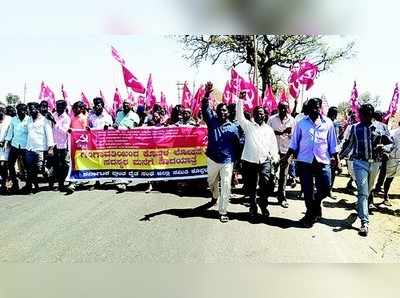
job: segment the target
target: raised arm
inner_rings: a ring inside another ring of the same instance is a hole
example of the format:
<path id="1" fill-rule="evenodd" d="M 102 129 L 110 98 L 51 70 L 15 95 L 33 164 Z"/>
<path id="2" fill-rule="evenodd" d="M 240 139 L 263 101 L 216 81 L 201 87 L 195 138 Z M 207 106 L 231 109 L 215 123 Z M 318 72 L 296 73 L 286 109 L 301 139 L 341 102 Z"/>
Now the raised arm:
<path id="1" fill-rule="evenodd" d="M 206 86 L 205 87 L 205 94 L 202 100 L 202 115 L 203 119 L 207 125 L 208 125 L 211 120 L 214 116 L 209 104 L 210 95 L 213 90 L 213 85 L 211 82 L 207 82 Z"/>
<path id="2" fill-rule="evenodd" d="M 245 97 L 245 93 L 243 92 L 241 92 L 239 96 L 239 99 L 236 104 L 236 118 L 239 123 L 241 127 L 244 131 L 246 130 L 248 126 L 250 121 L 245 118 L 243 108 L 243 100 Z"/>

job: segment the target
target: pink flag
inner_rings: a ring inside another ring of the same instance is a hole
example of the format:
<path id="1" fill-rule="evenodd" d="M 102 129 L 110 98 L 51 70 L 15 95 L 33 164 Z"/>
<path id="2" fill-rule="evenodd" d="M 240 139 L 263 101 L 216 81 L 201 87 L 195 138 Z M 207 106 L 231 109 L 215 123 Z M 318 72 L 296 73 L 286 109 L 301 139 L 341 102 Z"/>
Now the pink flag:
<path id="1" fill-rule="evenodd" d="M 116 115 L 119 109 L 122 107 L 123 101 L 119 92 L 118 88 L 116 88 L 114 96 L 113 103 L 112 111 L 111 115 L 115 118 Z"/>
<path id="2" fill-rule="evenodd" d="M 88 110 L 89 108 L 90 110 L 91 105 L 89 100 L 87 98 L 83 92 L 81 92 L 81 99 L 84 104 Z"/>
<path id="3" fill-rule="evenodd" d="M 257 106 L 261 106 L 262 104 L 260 102 L 257 89 L 252 82 L 249 82 L 242 80 L 240 86 L 241 91 L 245 91 L 246 92 L 246 96 L 243 105 L 245 111 L 250 112 Z"/>
<path id="4" fill-rule="evenodd" d="M 238 73 L 233 67 L 231 70 L 231 78 L 230 85 L 231 93 L 235 96 L 237 97 L 238 96 L 240 91 L 241 91 L 241 83 L 245 81 Z"/>
<path id="5" fill-rule="evenodd" d="M 300 84 L 305 85 L 307 91 L 314 85 L 314 81 L 319 71 L 317 66 L 307 61 L 303 61 L 298 64 L 293 65 L 290 71 L 290 75 L 288 79 L 289 87 L 289 92 L 292 97 L 296 99 L 298 98 L 300 91 Z"/>
<path id="6" fill-rule="evenodd" d="M 201 109 L 201 101 L 205 94 L 205 89 L 204 85 L 201 85 L 197 91 L 195 95 L 193 100 L 191 110 L 192 108 L 192 115 L 197 118 L 197 116 Z"/>
<path id="7" fill-rule="evenodd" d="M 357 121 L 358 121 L 358 112 L 359 106 L 358 97 L 358 93 L 356 85 L 356 81 L 354 81 L 354 83 L 351 95 L 350 102 L 351 109 L 353 113 L 355 113 Z"/>
<path id="8" fill-rule="evenodd" d="M 181 103 L 184 108 L 190 108 L 191 106 L 192 100 L 193 98 L 191 93 L 187 85 L 187 84 L 186 80 L 183 87 Z"/>
<path id="9" fill-rule="evenodd" d="M 267 108 L 268 112 L 271 113 L 276 110 L 278 106 L 271 86 L 267 86 L 264 97 L 263 106 L 265 108 Z"/>
<path id="10" fill-rule="evenodd" d="M 112 112 L 112 107 L 109 107 L 111 106 L 107 103 L 105 98 L 100 88 L 99 94 L 100 92 L 100 96 L 103 100 L 104 104 L 104 108 L 109 115 L 110 115 L 114 114 Z"/>
<path id="11" fill-rule="evenodd" d="M 39 99 L 44 100 L 48 103 L 49 110 L 52 111 L 54 110 L 56 105 L 55 103 L 56 101 L 54 93 L 47 85 L 46 86 L 42 80 L 40 95 L 39 94 Z"/>
<path id="12" fill-rule="evenodd" d="M 138 98 L 138 104 L 142 106 L 146 105 L 145 104 L 145 97 L 143 95 L 139 95 Z"/>
<path id="13" fill-rule="evenodd" d="M 165 94 L 161 91 L 160 100 L 160 106 L 164 109 L 166 110 L 167 108 L 167 102 Z"/>
<path id="14" fill-rule="evenodd" d="M 224 89 L 222 101 L 226 104 L 230 104 L 233 103 L 232 93 L 230 83 L 229 85 L 229 81 L 227 81 Z"/>
<path id="15" fill-rule="evenodd" d="M 285 90 L 283 88 L 281 91 L 280 98 L 280 102 L 288 102 L 288 98 Z"/>
<path id="16" fill-rule="evenodd" d="M 396 114 L 398 105 L 399 97 L 400 96 L 399 93 L 398 83 L 396 83 L 392 98 L 389 108 L 386 114 L 383 119 L 386 124 L 391 116 L 392 117 Z"/>
<path id="17" fill-rule="evenodd" d="M 125 64 L 125 60 L 122 58 L 121 57 L 116 49 L 112 46 L 111 47 L 111 51 L 112 55 L 117 61 L 123 65 Z"/>
<path id="18" fill-rule="evenodd" d="M 153 107 L 156 102 L 156 98 L 154 94 L 153 86 L 152 82 L 152 78 L 151 74 L 150 74 L 148 79 L 146 91 L 145 95 L 146 97 L 146 108 L 153 108 Z"/>
<path id="19" fill-rule="evenodd" d="M 140 83 L 136 77 L 123 65 L 122 66 L 123 73 L 125 84 L 126 86 L 132 88 L 132 90 L 138 93 L 142 93 L 141 94 L 145 93 L 145 89 L 142 83 Z"/>
<path id="20" fill-rule="evenodd" d="M 298 79 L 300 83 L 306 86 L 306 90 L 308 90 L 313 86 L 314 82 L 315 79 L 319 71 L 318 67 L 315 65 L 307 61 L 304 61 L 300 63 L 300 69 L 298 75 Z"/>

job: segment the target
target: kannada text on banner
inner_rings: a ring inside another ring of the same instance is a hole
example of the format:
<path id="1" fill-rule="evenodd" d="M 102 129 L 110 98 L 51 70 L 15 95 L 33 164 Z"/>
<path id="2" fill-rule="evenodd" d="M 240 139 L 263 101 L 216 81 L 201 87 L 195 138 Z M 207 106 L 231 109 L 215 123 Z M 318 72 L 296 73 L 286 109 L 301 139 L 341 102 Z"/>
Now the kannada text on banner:
<path id="1" fill-rule="evenodd" d="M 125 130 L 77 130 L 72 132 L 70 137 L 71 161 L 69 176 L 69 181 L 92 180 L 125 180 L 129 181 L 136 180 L 146 181 L 159 180 L 188 179 L 207 177 L 207 159 L 205 153 L 207 142 L 207 127 L 148 127 Z"/>

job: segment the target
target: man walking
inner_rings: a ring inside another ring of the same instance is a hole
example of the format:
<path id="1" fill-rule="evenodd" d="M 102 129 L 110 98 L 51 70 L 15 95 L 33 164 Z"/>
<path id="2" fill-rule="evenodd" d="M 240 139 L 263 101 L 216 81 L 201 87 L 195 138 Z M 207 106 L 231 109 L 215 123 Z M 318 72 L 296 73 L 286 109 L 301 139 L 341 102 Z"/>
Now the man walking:
<path id="1" fill-rule="evenodd" d="M 301 187 L 304 194 L 306 209 L 306 214 L 301 220 L 304 226 L 308 228 L 312 227 L 314 223 L 322 217 L 321 203 L 323 199 L 329 195 L 331 187 L 331 159 L 333 156 L 333 166 L 337 167 L 339 163 L 337 152 L 337 145 L 335 129 L 331 120 L 320 113 L 322 100 L 318 98 L 312 98 L 308 100 L 307 108 L 309 114 L 300 120 L 295 127 L 287 154 L 282 158 L 281 162 L 285 166 L 288 162 L 289 158 L 293 155 L 297 157 L 296 166 L 296 170 L 300 178 Z M 317 189 L 314 195 L 314 185 Z"/>
<path id="2" fill-rule="evenodd" d="M 257 180 L 260 186 L 260 197 L 258 201 L 263 216 L 268 217 L 269 213 L 267 209 L 268 201 L 268 197 L 273 193 L 274 187 L 275 166 L 279 161 L 278 144 L 272 128 L 265 123 L 265 113 L 263 108 L 259 106 L 255 107 L 253 111 L 253 121 L 250 121 L 245 118 L 243 110 L 243 100 L 245 97 L 245 93 L 241 92 L 239 98 L 240 98 L 236 105 L 236 116 L 241 128 L 243 129 L 245 137 L 245 142 L 242 155 L 243 165 L 246 170 L 247 175 L 248 191 L 250 198 L 250 215 L 253 221 L 257 215 L 257 202 L 256 198 Z"/>
<path id="3" fill-rule="evenodd" d="M 381 164 L 382 156 L 385 150 L 389 151 L 391 149 L 385 146 L 392 143 L 391 137 L 385 129 L 378 122 L 373 122 L 374 112 L 374 107 L 370 104 L 365 104 L 360 107 L 359 112 L 360 122 L 351 126 L 350 131 L 344 142 L 342 149 L 340 153 L 340 157 L 345 157 L 351 153 L 350 159 L 352 162 L 352 170 L 357 187 L 357 208 L 358 216 L 361 221 L 361 226 L 359 232 L 360 236 L 367 236 L 369 229 L 369 217 L 368 200 L 374 185 Z"/>
<path id="4" fill-rule="evenodd" d="M 278 106 L 278 114 L 271 116 L 268 123 L 272 128 L 276 136 L 277 142 L 279 149 L 279 154 L 282 159 L 289 149 L 289 145 L 292 134 L 292 131 L 295 125 L 295 120 L 288 112 L 289 107 L 287 102 L 280 102 Z M 285 189 L 289 172 L 289 164 L 285 164 L 281 163 L 280 167 L 278 185 L 278 194 L 277 198 L 281 206 L 288 209 L 288 203 L 286 197 Z"/>
<path id="5" fill-rule="evenodd" d="M 226 104 L 220 103 L 216 109 L 216 114 L 211 110 L 209 102 L 213 86 L 211 82 L 207 82 L 205 89 L 205 94 L 202 100 L 202 116 L 208 128 L 208 144 L 206 153 L 207 157 L 208 182 L 212 195 L 212 203 L 215 204 L 219 197 L 219 205 L 220 221 L 224 223 L 229 221 L 227 213 L 227 205 L 229 200 L 231 189 L 231 181 L 233 169 L 233 164 L 237 157 L 237 152 L 239 145 L 239 135 L 237 126 L 230 122 L 228 118 L 229 114 Z M 221 193 L 219 193 L 219 179 L 221 182 Z"/>

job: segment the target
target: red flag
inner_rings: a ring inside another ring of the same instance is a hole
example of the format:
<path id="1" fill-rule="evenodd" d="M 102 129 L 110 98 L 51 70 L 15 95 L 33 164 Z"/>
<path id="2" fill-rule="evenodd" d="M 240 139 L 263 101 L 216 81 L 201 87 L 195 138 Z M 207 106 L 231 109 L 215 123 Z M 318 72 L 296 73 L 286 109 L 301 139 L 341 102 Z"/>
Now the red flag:
<path id="1" fill-rule="evenodd" d="M 91 105 L 89 100 L 87 98 L 83 92 L 81 92 L 81 99 L 84 104 L 88 110 L 89 108 L 90 110 Z"/>
<path id="2" fill-rule="evenodd" d="M 197 116 L 199 112 L 201 109 L 201 101 L 205 94 L 205 89 L 204 85 L 201 85 L 197 91 L 194 97 L 191 109 L 192 109 L 192 115 L 197 118 Z"/>
<path id="3" fill-rule="evenodd" d="M 191 93 L 187 85 L 187 84 L 186 80 L 183 87 L 182 96 L 182 98 L 181 103 L 184 108 L 188 108 L 191 107 L 192 99 L 193 98 Z"/>
<path id="4" fill-rule="evenodd" d="M 262 104 L 260 102 L 257 89 L 252 82 L 248 82 L 243 80 L 241 83 L 240 88 L 241 86 L 241 91 L 245 91 L 246 92 L 246 96 L 243 105 L 245 111 L 250 112 L 257 106 L 261 106 Z"/>
<path id="5" fill-rule="evenodd" d="M 227 81 L 224 89 L 222 101 L 226 104 L 230 104 L 233 103 L 233 98 L 230 83 L 229 85 L 229 81 Z"/>
<path id="6" fill-rule="evenodd" d="M 111 114 L 115 119 L 116 113 L 117 115 L 118 109 L 120 109 L 122 107 L 123 101 L 119 92 L 118 88 L 116 88 L 113 101 L 113 105 L 111 113 Z"/>
<path id="7" fill-rule="evenodd" d="M 399 97 L 400 96 L 399 93 L 398 83 L 396 83 L 392 98 L 389 108 L 386 114 L 383 119 L 385 123 L 386 121 L 386 124 L 390 117 L 392 117 L 396 114 L 398 105 Z"/>
<path id="8" fill-rule="evenodd" d="M 269 113 L 271 113 L 276 110 L 278 106 L 271 86 L 267 86 L 267 89 L 266 87 L 263 103 L 263 107 L 267 109 Z"/>
<path id="9" fill-rule="evenodd" d="M 148 79 L 146 91 L 145 95 L 146 97 L 146 107 L 151 108 L 149 109 L 153 108 L 153 107 L 156 102 L 156 98 L 154 94 L 154 91 L 152 82 L 152 78 L 151 74 L 150 74 Z"/>
<path id="10" fill-rule="evenodd" d="M 123 73 L 125 84 L 126 86 L 132 88 L 132 90 L 138 93 L 142 93 L 141 94 L 145 93 L 145 89 L 142 83 L 140 83 L 136 77 L 123 65 L 122 66 Z"/>
<path id="11" fill-rule="evenodd" d="M 112 46 L 111 47 L 111 52 L 113 57 L 120 63 L 122 64 L 120 65 L 124 65 L 125 64 L 125 60 L 121 57 L 116 49 Z"/>

